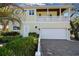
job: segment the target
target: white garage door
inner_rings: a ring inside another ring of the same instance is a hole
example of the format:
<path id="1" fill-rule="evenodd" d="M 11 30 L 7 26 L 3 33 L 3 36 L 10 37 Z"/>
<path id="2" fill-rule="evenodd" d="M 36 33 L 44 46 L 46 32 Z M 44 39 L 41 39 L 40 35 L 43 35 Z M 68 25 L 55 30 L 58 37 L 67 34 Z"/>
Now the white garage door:
<path id="1" fill-rule="evenodd" d="M 65 29 L 40 29 L 40 35 L 41 39 L 67 39 L 67 30 Z"/>

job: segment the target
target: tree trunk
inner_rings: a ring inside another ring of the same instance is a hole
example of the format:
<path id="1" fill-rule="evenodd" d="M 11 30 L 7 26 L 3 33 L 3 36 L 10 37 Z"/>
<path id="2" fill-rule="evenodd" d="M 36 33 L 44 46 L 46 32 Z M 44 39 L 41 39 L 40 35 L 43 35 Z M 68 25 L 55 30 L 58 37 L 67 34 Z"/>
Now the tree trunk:
<path id="1" fill-rule="evenodd" d="M 5 33 L 7 29 L 8 21 L 6 20 L 3 21 L 3 27 L 2 29 Z"/>

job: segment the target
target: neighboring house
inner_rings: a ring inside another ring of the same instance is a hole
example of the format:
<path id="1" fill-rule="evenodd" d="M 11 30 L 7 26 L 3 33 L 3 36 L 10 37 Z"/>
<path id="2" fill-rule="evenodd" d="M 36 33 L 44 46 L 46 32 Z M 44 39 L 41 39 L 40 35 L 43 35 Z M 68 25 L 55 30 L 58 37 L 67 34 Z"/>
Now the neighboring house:
<path id="1" fill-rule="evenodd" d="M 53 5 L 49 6 L 51 5 L 44 6 L 46 5 L 32 6 L 28 6 L 24 7 L 24 8 L 23 12 L 21 9 L 16 9 L 15 13 L 17 13 L 16 17 L 19 17 L 21 21 L 21 28 L 20 32 L 24 37 L 29 35 L 27 34 L 30 32 L 35 32 L 39 34 L 41 39 L 59 39 L 70 40 L 70 30 L 69 32 L 70 26 L 70 8 L 71 10 L 72 6 L 68 4 L 63 4 L 61 5 Z M 13 26 L 10 26 L 10 30 L 12 27 Z M 18 24 L 17 25 L 18 27 Z"/>

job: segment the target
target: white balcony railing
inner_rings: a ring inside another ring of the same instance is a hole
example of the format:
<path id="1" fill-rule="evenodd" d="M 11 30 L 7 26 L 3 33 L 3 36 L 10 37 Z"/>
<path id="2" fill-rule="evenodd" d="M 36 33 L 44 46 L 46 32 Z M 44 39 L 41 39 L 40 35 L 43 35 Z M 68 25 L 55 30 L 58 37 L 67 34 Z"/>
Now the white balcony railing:
<path id="1" fill-rule="evenodd" d="M 63 16 L 37 16 L 37 22 L 47 22 L 60 21 L 69 21 L 69 17 Z"/>

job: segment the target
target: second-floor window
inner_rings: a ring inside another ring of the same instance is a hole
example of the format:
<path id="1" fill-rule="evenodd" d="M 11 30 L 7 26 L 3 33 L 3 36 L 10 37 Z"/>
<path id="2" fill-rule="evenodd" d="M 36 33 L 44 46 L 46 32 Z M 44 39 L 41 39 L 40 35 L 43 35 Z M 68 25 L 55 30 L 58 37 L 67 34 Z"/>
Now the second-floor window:
<path id="1" fill-rule="evenodd" d="M 29 10 L 29 15 L 34 15 L 34 10 Z"/>

